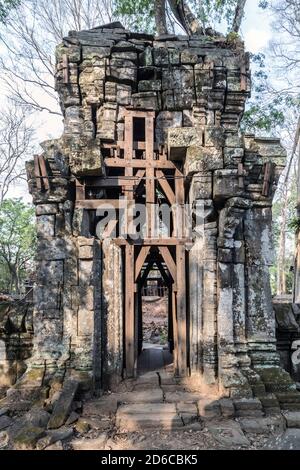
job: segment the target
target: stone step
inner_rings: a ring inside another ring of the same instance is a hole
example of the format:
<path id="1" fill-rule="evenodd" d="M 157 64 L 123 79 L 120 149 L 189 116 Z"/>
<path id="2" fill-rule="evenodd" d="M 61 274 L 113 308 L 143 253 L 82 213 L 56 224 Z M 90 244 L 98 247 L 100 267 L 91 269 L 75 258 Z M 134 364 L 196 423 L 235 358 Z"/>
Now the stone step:
<path id="1" fill-rule="evenodd" d="M 179 415 L 177 414 L 175 404 L 155 403 L 146 403 L 144 404 L 139 404 L 121 405 L 118 409 L 116 417 L 116 425 L 120 432 L 125 432 L 142 431 L 146 429 L 160 429 L 168 431 L 183 429 L 183 421 Z"/>
<path id="2" fill-rule="evenodd" d="M 123 415 L 135 414 L 142 413 L 156 414 L 160 415 L 161 413 L 170 414 L 176 414 L 176 405 L 172 403 L 161 403 L 150 402 L 141 404 L 135 403 L 125 405 L 121 405 L 118 407 L 117 414 L 118 416 Z"/>
<path id="3" fill-rule="evenodd" d="M 297 391 L 288 391 L 290 392 L 282 393 L 276 393 L 276 396 L 280 404 L 281 403 L 300 403 L 300 393 Z"/>
<path id="4" fill-rule="evenodd" d="M 262 405 L 261 401 L 259 399 L 255 398 L 245 398 L 243 399 L 238 399 L 234 400 L 234 404 L 236 412 L 236 416 L 239 417 L 261 417 L 263 416 Z"/>
<path id="5" fill-rule="evenodd" d="M 117 398 L 119 403 L 150 403 L 148 402 L 154 403 L 158 403 L 163 402 L 163 391 L 159 388 L 151 388 L 149 387 L 144 390 L 137 390 L 133 392 L 127 392 L 118 394 Z"/>
<path id="6" fill-rule="evenodd" d="M 287 411 L 282 413 L 286 421 L 287 427 L 291 428 L 295 428 L 300 429 L 300 412 L 298 411 L 293 411 L 295 412 L 289 411 Z"/>
<path id="7" fill-rule="evenodd" d="M 203 399 L 203 394 L 193 392 L 181 391 L 180 391 L 176 390 L 178 391 L 166 392 L 165 393 L 165 402 L 170 403 L 184 402 L 187 403 L 196 403 L 200 400 Z"/>

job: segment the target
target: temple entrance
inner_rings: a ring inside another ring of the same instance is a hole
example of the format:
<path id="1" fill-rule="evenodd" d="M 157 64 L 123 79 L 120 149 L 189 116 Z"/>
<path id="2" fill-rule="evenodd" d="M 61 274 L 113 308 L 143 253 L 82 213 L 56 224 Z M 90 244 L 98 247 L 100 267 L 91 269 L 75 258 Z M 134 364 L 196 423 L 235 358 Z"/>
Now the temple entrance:
<path id="1" fill-rule="evenodd" d="M 161 258 L 158 250 L 152 250 L 148 264 L 145 264 L 144 268 L 141 274 L 138 286 L 139 289 L 138 298 L 140 302 L 136 314 L 138 317 L 138 350 L 137 373 L 141 374 L 146 372 L 162 370 L 166 368 L 173 371 L 174 332 L 173 331 L 172 306 L 172 280 L 166 265 Z"/>
<path id="2" fill-rule="evenodd" d="M 185 252 L 182 245 L 159 246 L 155 245 L 140 246 L 127 244 L 125 248 L 125 270 L 124 289 L 125 295 L 124 318 L 125 333 L 124 337 L 125 377 L 135 376 L 139 373 L 168 367 L 177 375 L 185 375 L 187 370 L 187 348 L 186 293 L 177 285 L 178 274 L 177 259 L 185 265 Z M 184 254 L 183 258 L 177 258 L 180 253 Z M 177 314 L 182 313 L 182 320 Z"/>
<path id="3" fill-rule="evenodd" d="M 177 156 L 173 162 L 168 157 L 168 151 L 166 145 L 157 145 L 155 141 L 155 112 L 127 109 L 125 113 L 124 140 L 114 144 L 102 141 L 101 152 L 104 158 L 105 172 L 104 177 L 88 177 L 76 180 L 76 207 L 83 207 L 93 215 L 92 226 L 97 228 L 94 233 L 88 233 L 101 239 L 108 238 L 122 248 L 123 263 L 123 285 L 124 297 L 123 301 L 124 377 L 136 377 L 139 368 L 138 359 L 146 349 L 156 349 L 154 356 L 158 357 L 157 349 L 161 347 L 165 363 L 174 363 L 174 374 L 185 377 L 188 369 L 187 312 L 187 256 L 186 245 L 191 241 L 186 237 L 185 224 L 185 179 L 183 173 L 183 163 Z M 147 346 L 143 338 L 143 298 L 146 291 L 152 288 L 163 290 L 167 303 L 167 334 L 165 345 L 157 345 L 153 348 Z M 147 360 L 142 368 L 153 368 L 156 360 Z M 150 357 L 152 353 L 145 351 L 144 356 Z M 157 278 L 150 280 L 155 271 Z"/>

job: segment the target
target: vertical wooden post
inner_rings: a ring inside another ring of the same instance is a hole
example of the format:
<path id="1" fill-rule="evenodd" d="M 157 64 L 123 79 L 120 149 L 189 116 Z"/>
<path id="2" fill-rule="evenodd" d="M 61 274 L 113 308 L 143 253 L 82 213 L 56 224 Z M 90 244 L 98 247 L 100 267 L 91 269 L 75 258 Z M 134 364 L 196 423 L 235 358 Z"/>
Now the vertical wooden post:
<path id="1" fill-rule="evenodd" d="M 147 212 L 147 235 L 150 239 L 153 235 L 154 222 L 153 218 L 155 198 L 155 171 L 153 167 L 148 166 L 146 170 L 146 190 Z M 150 115 L 145 118 L 145 129 L 146 151 L 146 161 L 150 162 L 154 160 L 154 115 Z"/>
<path id="2" fill-rule="evenodd" d="M 125 166 L 125 177 L 133 177 L 133 168 L 131 164 L 131 161 L 133 157 L 133 115 L 129 112 L 125 116 L 125 138 L 124 157 L 126 165 Z M 134 198 L 133 193 L 133 187 L 125 186 L 124 192 L 127 202 L 127 206 L 125 210 L 125 219 L 127 222 L 127 236 L 130 235 L 130 230 L 132 227 L 132 214 L 130 214 L 132 207 Z"/>
<path id="3" fill-rule="evenodd" d="M 126 377 L 134 377 L 136 372 L 135 329 L 135 304 L 134 273 L 134 246 L 127 243 L 125 249 L 125 334 L 126 356 Z"/>
<path id="4" fill-rule="evenodd" d="M 185 256 L 185 246 L 180 244 L 176 246 L 176 258 L 177 280 L 177 292 L 176 301 L 177 313 L 177 325 L 178 333 L 177 337 L 178 345 L 177 349 L 178 371 L 179 376 L 185 376 L 187 373 L 187 335 L 186 312 L 187 303 L 186 300 L 186 279 Z M 175 192 L 176 202 L 178 206 L 177 216 L 180 220 L 175 220 L 175 224 L 179 227 L 179 232 L 177 236 L 182 237 L 184 236 L 184 204 L 185 200 L 184 193 L 184 179 L 179 176 L 183 176 L 177 170 L 175 173 Z"/>
<path id="5" fill-rule="evenodd" d="M 177 245 L 176 248 L 177 276 L 177 318 L 178 340 L 178 372 L 179 376 L 185 376 L 187 373 L 187 336 L 186 313 L 186 283 L 185 260 L 185 249 L 184 245 Z"/>
<path id="6" fill-rule="evenodd" d="M 136 346 L 135 323 L 135 271 L 134 246 L 127 243 L 125 248 L 126 252 L 125 257 L 125 334 L 126 356 L 126 377 L 134 377 L 136 372 Z M 130 112 L 125 115 L 125 139 L 124 158 L 126 163 L 125 168 L 125 176 L 133 177 L 133 168 L 131 164 L 131 161 L 133 157 L 133 117 Z M 127 221 L 127 237 L 130 233 L 130 228 L 132 219 L 129 213 L 133 199 L 133 193 L 130 189 L 132 188 L 125 187 L 124 194 L 127 199 L 127 204 L 125 217 Z"/>
<path id="7" fill-rule="evenodd" d="M 177 309 L 176 294 L 174 289 L 174 285 L 172 285 L 171 288 L 172 315 L 173 327 L 173 337 L 174 347 L 173 352 L 174 368 L 174 372 L 177 376 L 179 374 L 178 361 L 178 334 L 177 313 Z"/>

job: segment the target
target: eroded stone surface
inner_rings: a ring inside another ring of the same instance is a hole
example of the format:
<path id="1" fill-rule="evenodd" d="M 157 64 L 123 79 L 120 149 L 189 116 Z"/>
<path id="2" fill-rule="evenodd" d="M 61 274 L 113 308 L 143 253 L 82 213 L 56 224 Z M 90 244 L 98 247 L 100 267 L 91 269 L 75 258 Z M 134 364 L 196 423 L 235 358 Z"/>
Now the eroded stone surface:
<path id="1" fill-rule="evenodd" d="M 50 380 L 58 374 L 63 384 L 66 370 L 78 380 L 82 394 L 97 390 L 117 390 L 122 380 L 124 360 L 124 322 L 123 307 L 124 293 L 122 248 L 108 239 L 101 243 L 98 237 L 95 214 L 82 208 L 74 199 L 101 199 L 108 197 L 102 185 L 90 188 L 88 183 L 107 174 L 105 158 L 120 158 L 120 142 L 124 141 L 125 115 L 128 108 L 155 112 L 155 139 L 166 159 L 179 165 L 187 179 L 187 201 L 192 208 L 193 242 L 188 246 L 189 306 L 189 342 L 188 361 L 192 376 L 198 378 L 197 391 L 203 386 L 207 403 L 199 392 L 198 406 L 200 415 L 232 416 L 233 410 L 229 402 L 217 403 L 216 395 L 237 400 L 244 398 L 251 401 L 235 407 L 240 416 L 261 416 L 267 410 L 300 406 L 293 380 L 281 369 L 276 348 L 275 325 L 268 268 L 273 264 L 271 237 L 272 199 L 285 162 L 285 151 L 277 139 L 242 135 L 239 128 L 250 88 L 249 58 L 241 41 L 230 43 L 222 36 L 214 38 L 160 37 L 136 35 L 114 25 L 109 28 L 102 27 L 89 31 L 71 32 L 57 49 L 56 87 L 64 116 L 64 131 L 61 138 L 43 143 L 43 157 L 49 172 L 49 187 L 37 183 L 33 161 L 27 163 L 28 183 L 36 209 L 38 230 L 37 265 L 37 283 L 35 287 L 33 320 L 34 338 L 29 367 L 21 386 L 9 391 L 14 402 L 25 396 L 27 401 L 41 387 L 50 392 L 49 403 L 54 408 L 49 426 L 57 427 L 65 422 L 70 412 L 71 395 L 63 402 L 64 393 L 51 387 Z M 105 398 L 101 405 L 85 405 L 84 414 L 93 406 L 95 416 L 108 416 L 120 402 L 131 402 L 130 394 L 118 392 L 111 409 L 105 410 Z M 148 386 L 137 384 L 136 399 L 142 403 Z M 163 404 L 163 390 L 155 390 L 152 401 Z M 174 386 L 169 376 L 161 377 L 162 386 Z M 165 389 L 166 401 L 172 401 L 173 391 Z M 261 397 L 260 406 L 253 407 L 253 396 Z M 272 402 L 263 401 L 268 394 L 276 394 Z M 148 389 L 153 389 L 157 379 L 151 377 Z M 8 365 L 7 346 L 5 342 L 5 365 Z"/>

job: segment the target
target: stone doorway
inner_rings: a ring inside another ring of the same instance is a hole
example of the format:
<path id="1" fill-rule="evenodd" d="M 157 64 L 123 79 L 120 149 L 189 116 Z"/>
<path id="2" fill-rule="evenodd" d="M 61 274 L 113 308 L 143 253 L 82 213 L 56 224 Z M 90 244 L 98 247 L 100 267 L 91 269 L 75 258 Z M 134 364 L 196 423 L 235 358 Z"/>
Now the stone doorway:
<path id="1" fill-rule="evenodd" d="M 125 247 L 124 296 L 124 377 L 136 376 L 142 373 L 161 370 L 165 368 L 174 374 L 184 376 L 187 370 L 188 344 L 186 335 L 187 327 L 186 292 L 178 294 L 177 281 L 177 274 L 178 246 L 174 245 L 168 246 L 158 246 L 151 244 L 147 246 L 131 246 L 131 257 L 125 256 L 129 246 Z M 135 289 L 129 289 L 130 278 L 135 279 Z M 134 267 L 133 271 L 128 269 L 128 261 Z M 183 316 L 179 326 L 178 313 Z"/>
<path id="2" fill-rule="evenodd" d="M 138 315 L 138 352 L 137 371 L 138 375 L 148 372 L 161 370 L 168 366 L 168 370 L 174 372 L 173 362 L 174 342 L 174 326 L 172 306 L 172 279 L 168 270 L 161 257 L 156 256 L 158 266 L 154 264 L 143 282 L 148 270 L 148 265 L 145 265 L 139 286 L 139 292 L 138 297 L 140 300 L 139 310 L 135 313 Z M 155 259 L 155 251 L 150 258 Z"/>

